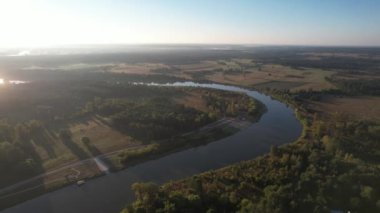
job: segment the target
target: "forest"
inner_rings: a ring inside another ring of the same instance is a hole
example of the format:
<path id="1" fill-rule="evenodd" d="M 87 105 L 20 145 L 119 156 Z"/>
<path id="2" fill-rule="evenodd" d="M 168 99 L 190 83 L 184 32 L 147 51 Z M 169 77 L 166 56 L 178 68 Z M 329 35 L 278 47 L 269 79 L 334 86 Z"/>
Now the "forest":
<path id="1" fill-rule="evenodd" d="M 41 172 L 40 161 L 38 154 L 36 153 L 32 143 L 34 143 L 38 141 L 42 135 L 43 128 L 41 122 L 36 120 L 32 120 L 28 122 L 18 124 L 14 126 L 3 120 L 0 123 L 0 136 L 1 140 L 0 145 L 0 173 L 2 174 L 1 181 L 1 186 L 5 182 L 14 181 L 15 177 L 14 174 L 18 174 L 17 177 L 22 178 L 26 176 L 30 176 L 39 172 Z"/>
<path id="2" fill-rule="evenodd" d="M 100 99 L 96 99 L 93 101 L 86 104 L 85 109 L 86 113 L 94 113 L 109 118 L 112 126 L 121 131 L 138 139 L 147 141 L 164 139 L 176 135 L 182 134 L 205 125 L 216 120 L 217 117 L 207 113 L 201 112 L 193 108 L 186 107 L 175 103 L 169 97 L 164 97 L 160 98 L 153 98 L 139 102 L 120 99 L 108 99 L 104 100 Z"/>
<path id="3" fill-rule="evenodd" d="M 151 183 L 135 183 L 132 187 L 136 196 L 136 201 L 126 207 L 123 212 L 248 212 L 330 212 L 334 210 L 338 211 L 363 212 L 380 212 L 380 182 L 378 178 L 380 174 L 379 164 L 380 154 L 380 123 L 372 121 L 354 120 L 347 115 L 337 113 L 329 118 L 323 117 L 311 112 L 303 103 L 311 98 L 328 93 L 328 91 L 321 92 L 305 91 L 298 93 L 274 90 L 267 93 L 295 107 L 298 115 L 304 125 L 304 135 L 294 143 L 278 147 L 274 145 L 269 153 L 256 159 L 240 163 L 217 170 L 207 172 L 185 179 L 168 183 L 161 186 Z"/>

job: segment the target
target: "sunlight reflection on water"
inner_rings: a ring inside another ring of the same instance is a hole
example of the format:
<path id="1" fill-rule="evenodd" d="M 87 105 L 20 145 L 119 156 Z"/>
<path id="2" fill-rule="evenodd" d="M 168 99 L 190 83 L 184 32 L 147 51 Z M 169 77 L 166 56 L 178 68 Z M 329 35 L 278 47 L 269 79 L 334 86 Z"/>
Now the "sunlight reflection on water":
<path id="1" fill-rule="evenodd" d="M 2 78 L 0 78 L 0 85 L 9 84 L 21 84 L 28 83 L 27 81 L 17 80 L 6 80 Z"/>

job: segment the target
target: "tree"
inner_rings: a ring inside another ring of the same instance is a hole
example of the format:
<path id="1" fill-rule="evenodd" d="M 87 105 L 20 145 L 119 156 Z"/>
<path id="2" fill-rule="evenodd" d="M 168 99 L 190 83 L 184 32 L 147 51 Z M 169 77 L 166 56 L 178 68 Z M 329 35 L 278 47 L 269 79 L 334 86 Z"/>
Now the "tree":
<path id="1" fill-rule="evenodd" d="M 137 200 L 136 204 L 134 207 L 138 209 L 144 209 L 147 213 L 152 212 L 154 212 L 155 205 L 154 204 L 158 196 L 158 192 L 159 188 L 155 183 L 149 182 L 147 183 L 135 183 L 132 185 L 132 189 L 135 193 Z"/>
<path id="2" fill-rule="evenodd" d="M 71 132 L 69 130 L 65 129 L 61 129 L 59 133 L 59 136 L 62 140 L 67 141 L 65 140 L 70 140 L 71 138 Z"/>
<path id="3" fill-rule="evenodd" d="M 81 142 L 86 145 L 89 145 L 90 141 L 91 140 L 87 137 L 85 136 L 81 138 Z"/>

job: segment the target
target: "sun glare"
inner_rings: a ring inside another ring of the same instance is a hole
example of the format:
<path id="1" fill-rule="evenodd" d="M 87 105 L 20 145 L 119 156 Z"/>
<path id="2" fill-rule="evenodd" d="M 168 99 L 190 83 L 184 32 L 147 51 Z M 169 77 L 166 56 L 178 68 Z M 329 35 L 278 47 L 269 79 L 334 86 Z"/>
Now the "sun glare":
<path id="1" fill-rule="evenodd" d="M 0 85 L 3 85 L 4 83 L 4 79 L 0 79 Z"/>

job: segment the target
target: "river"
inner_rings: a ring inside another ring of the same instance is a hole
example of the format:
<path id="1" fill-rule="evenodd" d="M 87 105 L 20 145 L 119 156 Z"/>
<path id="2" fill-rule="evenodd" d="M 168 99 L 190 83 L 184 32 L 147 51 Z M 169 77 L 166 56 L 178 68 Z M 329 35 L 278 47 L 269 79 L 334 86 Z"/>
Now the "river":
<path id="1" fill-rule="evenodd" d="M 179 82 L 172 84 L 165 84 L 161 86 L 195 86 L 219 89 L 229 91 L 243 92 L 265 104 L 267 108 L 267 112 L 263 115 L 259 121 L 233 135 L 205 145 L 171 154 L 164 157 L 136 165 L 119 172 L 110 174 L 91 180 L 81 187 L 73 185 L 40 196 L 3 211 L 5 213 L 19 213 L 27 212 L 50 213 L 70 213 L 77 212 L 106 213 L 119 212 L 124 207 L 126 203 L 133 201 L 134 197 L 133 193 L 130 188 L 134 182 L 143 181 L 152 181 L 159 184 L 172 180 L 183 178 L 209 170 L 216 169 L 244 160 L 252 159 L 269 151 L 272 145 L 279 145 L 293 142 L 299 137 L 302 131 L 302 127 L 291 108 L 280 102 L 260 93 L 236 87 L 217 84 L 201 84 L 190 82 Z M 151 82 L 150 86 L 160 86 Z"/>

